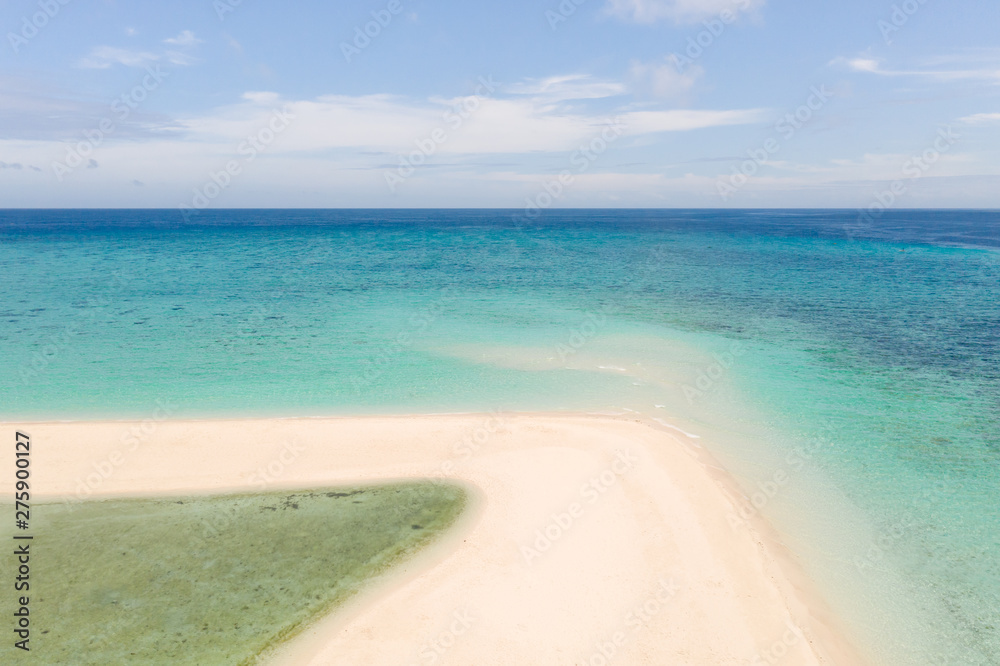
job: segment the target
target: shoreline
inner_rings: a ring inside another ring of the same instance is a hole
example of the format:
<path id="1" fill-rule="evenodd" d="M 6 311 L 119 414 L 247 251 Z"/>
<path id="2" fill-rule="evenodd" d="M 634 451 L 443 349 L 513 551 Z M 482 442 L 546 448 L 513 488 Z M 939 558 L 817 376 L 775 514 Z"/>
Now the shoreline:
<path id="1" fill-rule="evenodd" d="M 735 663 L 860 664 L 862 660 L 779 534 L 757 513 L 739 530 L 727 522 L 744 493 L 702 444 L 677 427 L 632 414 L 494 412 L 445 414 L 161 420 L 90 494 L 89 498 L 241 492 L 383 482 L 400 479 L 439 478 L 469 487 L 471 508 L 448 534 L 275 651 L 274 664 L 327 664 L 334 655 L 351 663 L 422 664 L 421 650 L 463 605 L 476 607 L 467 639 L 436 656 L 437 663 L 530 663 L 529 655 L 545 664 L 588 663 L 589 655 L 613 649 L 616 663 L 642 664 L 682 658 L 689 663 Z M 113 461 L 125 428 L 143 421 L 127 420 L 3 423 L 6 428 L 32 429 L 38 500 L 59 501 L 77 493 L 77 482 Z M 659 608 L 637 627 L 628 626 L 643 606 Z M 507 642 L 517 635 L 532 651 L 523 655 Z"/>

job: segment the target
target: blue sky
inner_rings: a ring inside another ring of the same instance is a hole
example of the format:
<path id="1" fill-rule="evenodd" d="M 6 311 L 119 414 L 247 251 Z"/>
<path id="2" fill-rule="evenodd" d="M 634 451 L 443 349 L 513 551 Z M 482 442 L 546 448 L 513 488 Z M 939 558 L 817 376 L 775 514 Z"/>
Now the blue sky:
<path id="1" fill-rule="evenodd" d="M 514 207 L 977 207 L 1000 208 L 1000 4 L 992 0 L 840 0 L 571 0 L 484 2 L 401 0 L 278 3 L 261 0 L 176 0 L 165 2 L 98 0 L 9 0 L 0 12 L 0 207 Z"/>

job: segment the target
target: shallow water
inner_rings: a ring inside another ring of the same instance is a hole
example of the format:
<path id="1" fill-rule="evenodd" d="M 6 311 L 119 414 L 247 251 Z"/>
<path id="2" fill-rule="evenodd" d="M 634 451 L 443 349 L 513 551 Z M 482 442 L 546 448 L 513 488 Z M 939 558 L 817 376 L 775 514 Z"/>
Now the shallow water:
<path id="1" fill-rule="evenodd" d="M 198 227 L 184 226 L 172 211 L 0 212 L 0 269 L 13 278 L 0 285 L 1 411 L 10 418 L 146 417 L 165 404 L 176 418 L 226 414 L 280 415 L 491 410 L 635 410 L 699 434 L 748 491 L 744 514 L 760 511 L 779 528 L 863 648 L 880 664 L 1000 664 L 1000 213 L 891 211 L 873 226 L 857 225 L 857 213 L 837 211 L 552 211 L 526 224 L 504 211 L 216 211 Z"/>
<path id="2" fill-rule="evenodd" d="M 412 483 L 381 486 L 209 497 L 94 501 L 34 505 L 29 606 L 34 625 L 27 654 L 7 647 L 4 664 L 32 663 L 105 666 L 109 664 L 172 664 L 225 665 L 259 663 L 255 659 L 366 586 L 367 582 L 450 527 L 466 503 L 463 490 L 446 484 Z M 5 617 L 13 616 L 13 597 L 5 594 L 2 604 Z M 12 580 L 9 557 L 4 558 L 2 572 Z"/>

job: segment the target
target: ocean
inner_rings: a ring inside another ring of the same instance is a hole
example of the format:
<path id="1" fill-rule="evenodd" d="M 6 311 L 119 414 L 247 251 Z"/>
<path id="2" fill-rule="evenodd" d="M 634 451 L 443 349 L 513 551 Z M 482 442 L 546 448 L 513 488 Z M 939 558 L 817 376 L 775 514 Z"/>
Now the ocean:
<path id="1" fill-rule="evenodd" d="M 1000 664 L 1000 212 L 889 210 L 874 220 L 860 220 L 856 211 L 549 210 L 532 217 L 505 210 L 223 210 L 203 212 L 191 223 L 169 210 L 0 211 L 0 372 L 0 418 L 11 420 L 308 415 L 490 411 L 580 411 L 641 414 L 693 433 L 739 481 L 747 499 L 730 521 L 736 530 L 758 512 L 771 521 L 873 664 Z"/>

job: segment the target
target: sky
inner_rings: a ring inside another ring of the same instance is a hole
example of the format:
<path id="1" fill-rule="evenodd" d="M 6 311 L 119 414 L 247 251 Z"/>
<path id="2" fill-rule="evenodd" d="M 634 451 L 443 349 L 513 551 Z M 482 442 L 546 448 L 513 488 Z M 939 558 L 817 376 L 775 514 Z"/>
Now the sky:
<path id="1" fill-rule="evenodd" d="M 135 207 L 174 208 L 193 214 L 207 208 L 274 207 L 473 207 L 543 209 L 551 207 L 832 207 L 876 211 L 888 208 L 1000 208 L 1000 3 L 990 0 L 510 0 L 499 2 L 389 0 L 268 2 L 264 0 L 4 0 L 0 13 L 0 208 Z"/>

